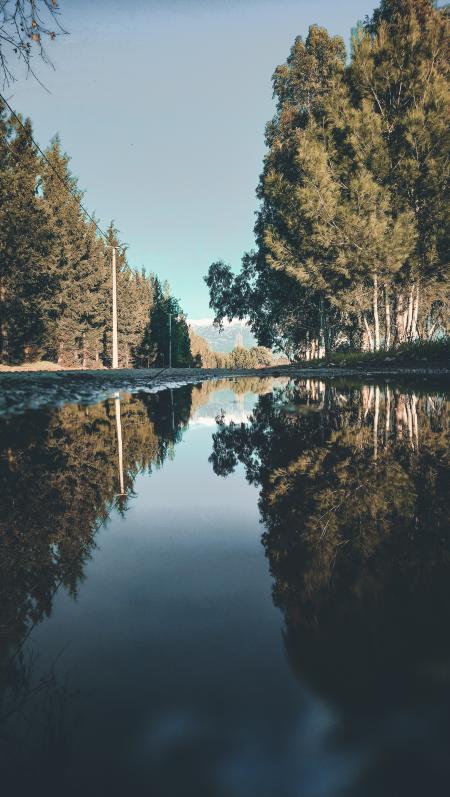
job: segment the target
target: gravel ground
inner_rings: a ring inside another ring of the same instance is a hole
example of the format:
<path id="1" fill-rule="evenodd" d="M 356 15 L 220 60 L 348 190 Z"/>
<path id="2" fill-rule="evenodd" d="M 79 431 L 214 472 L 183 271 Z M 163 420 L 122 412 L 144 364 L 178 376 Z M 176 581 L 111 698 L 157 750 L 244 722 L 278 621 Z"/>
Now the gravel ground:
<path id="1" fill-rule="evenodd" d="M 117 392 L 123 393 L 154 392 L 167 388 L 196 383 L 211 379 L 236 378 L 241 376 L 262 377 L 314 378 L 319 379 L 356 378 L 366 381 L 413 381 L 419 385 L 423 380 L 428 390 L 431 383 L 450 389 L 450 369 L 425 367 L 367 368 L 356 369 L 344 368 L 307 368 L 295 366 L 283 366 L 257 369 L 133 369 L 104 370 L 19 372 L 15 371 L 0 372 L 0 414 L 14 414 L 47 406 L 55 407 L 68 403 L 90 404 L 112 396 Z"/>

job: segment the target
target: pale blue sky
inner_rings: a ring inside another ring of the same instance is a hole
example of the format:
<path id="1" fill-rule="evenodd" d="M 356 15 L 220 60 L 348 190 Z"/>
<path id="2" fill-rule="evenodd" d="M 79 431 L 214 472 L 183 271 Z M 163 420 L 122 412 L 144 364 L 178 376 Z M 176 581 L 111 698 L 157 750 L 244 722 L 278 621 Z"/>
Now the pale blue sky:
<path id="1" fill-rule="evenodd" d="M 71 34 L 48 46 L 57 71 L 40 67 L 39 74 L 51 93 L 47 94 L 35 81 L 21 79 L 6 91 L 12 105 L 33 120 L 36 137 L 43 147 L 59 131 L 63 145 L 72 158 L 72 168 L 86 194 L 85 202 L 105 226 L 113 217 L 121 232 L 122 240 L 128 243 L 130 264 L 155 271 L 169 282 L 190 318 L 209 316 L 208 293 L 202 279 L 212 261 L 221 258 L 238 268 L 243 251 L 252 247 L 256 188 L 264 153 L 264 125 L 273 113 L 271 78 L 275 66 L 285 60 L 296 35 L 306 35 L 309 25 L 317 22 L 348 41 L 352 25 L 375 8 L 373 0 L 155 0 L 60 0 L 65 25 Z"/>

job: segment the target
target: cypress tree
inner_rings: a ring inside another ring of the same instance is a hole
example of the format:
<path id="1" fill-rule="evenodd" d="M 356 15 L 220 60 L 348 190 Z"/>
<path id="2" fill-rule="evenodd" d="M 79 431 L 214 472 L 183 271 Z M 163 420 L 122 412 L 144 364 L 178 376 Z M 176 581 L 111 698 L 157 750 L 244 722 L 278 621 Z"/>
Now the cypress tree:
<path id="1" fill-rule="evenodd" d="M 0 311 L 1 358 L 3 362 L 21 362 L 41 355 L 49 333 L 49 323 L 48 308 L 54 300 L 56 287 L 53 251 L 53 233 L 49 219 L 38 194 L 38 183 L 40 164 L 32 140 L 31 122 L 27 120 L 22 124 L 6 116 L 4 109 L 0 106 Z"/>
<path id="2" fill-rule="evenodd" d="M 57 265 L 58 290 L 57 299 L 50 311 L 53 318 L 53 333 L 49 353 L 60 365 L 86 367 L 92 355 L 95 360 L 100 345 L 93 331 L 101 327 L 99 295 L 103 280 L 102 252 L 96 240 L 95 226 L 85 220 L 80 204 L 82 195 L 77 186 L 77 181 L 69 172 L 69 157 L 62 152 L 59 138 L 55 137 L 46 153 L 48 162 L 42 162 L 42 188 L 44 205 L 51 220 L 54 239 L 54 249 Z"/>
<path id="3" fill-rule="evenodd" d="M 162 284 L 156 276 L 154 282 L 153 307 L 147 332 L 144 339 L 144 345 L 153 358 L 152 363 L 158 366 L 168 367 L 170 356 L 169 350 L 171 337 L 171 358 L 173 367 L 191 367 L 196 364 L 191 352 L 189 330 L 185 317 L 177 300 L 170 295 L 170 290 L 167 283 Z M 169 323 L 169 314 L 172 318 Z M 171 336 L 170 333 L 170 322 L 171 324 Z"/>
<path id="4" fill-rule="evenodd" d="M 147 364 L 144 349 L 144 341 L 154 300 L 153 276 L 147 276 L 143 270 L 139 271 L 130 267 L 127 260 L 126 251 L 119 243 L 118 232 L 112 221 L 107 232 L 108 236 L 107 251 L 107 277 L 106 281 L 109 300 L 111 281 L 111 252 L 113 245 L 116 249 L 117 287 L 118 303 L 118 323 L 119 367 L 134 367 Z M 112 335 L 110 309 L 105 339 L 105 351 L 107 363 L 111 360 Z"/>

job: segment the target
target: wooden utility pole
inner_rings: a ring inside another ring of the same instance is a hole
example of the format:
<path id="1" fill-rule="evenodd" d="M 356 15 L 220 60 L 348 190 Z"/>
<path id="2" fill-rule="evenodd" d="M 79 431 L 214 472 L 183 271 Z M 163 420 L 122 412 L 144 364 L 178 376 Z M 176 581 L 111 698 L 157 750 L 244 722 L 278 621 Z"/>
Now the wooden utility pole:
<path id="1" fill-rule="evenodd" d="M 114 246 L 112 249 L 112 369 L 118 369 L 118 342 L 117 319 L 117 285 L 116 262 L 116 249 Z"/>

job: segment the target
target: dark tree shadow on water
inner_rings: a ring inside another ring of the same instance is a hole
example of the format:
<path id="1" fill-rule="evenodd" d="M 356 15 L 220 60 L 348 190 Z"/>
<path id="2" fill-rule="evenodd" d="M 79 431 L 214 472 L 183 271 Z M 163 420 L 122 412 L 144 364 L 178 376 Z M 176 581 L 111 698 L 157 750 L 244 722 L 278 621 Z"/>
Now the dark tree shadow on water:
<path id="1" fill-rule="evenodd" d="M 169 390 L 124 400 L 112 399 L 93 406 L 68 405 L 60 409 L 37 411 L 11 417 L 0 418 L 0 790 L 8 784 L 7 794 L 45 793 L 44 784 L 50 789 L 69 788 L 62 780 L 69 777 L 73 731 L 78 721 L 78 708 L 89 697 L 74 693 L 64 666 L 64 650 L 54 661 L 44 664 L 34 652 L 33 630 L 51 615 L 56 595 L 61 588 L 75 601 L 85 576 L 87 564 L 95 552 L 97 531 L 108 523 L 113 510 L 124 515 L 134 494 L 133 487 L 137 475 L 160 467 L 173 453 L 188 423 L 191 404 L 191 387 L 172 394 Z"/>
<path id="2" fill-rule="evenodd" d="M 227 476 L 240 462 L 244 465 L 248 481 L 260 488 L 259 508 L 265 529 L 262 539 L 273 580 L 273 599 L 284 615 L 284 648 L 292 669 L 301 684 L 326 705 L 337 721 L 327 741 L 342 766 L 355 769 L 341 797 L 444 794 L 450 775 L 450 533 L 447 510 L 449 481 L 448 404 L 445 394 L 421 395 L 384 386 L 332 386 L 308 379 L 277 394 L 261 397 L 248 425 L 223 425 L 215 435 L 211 461 L 216 474 Z"/>

